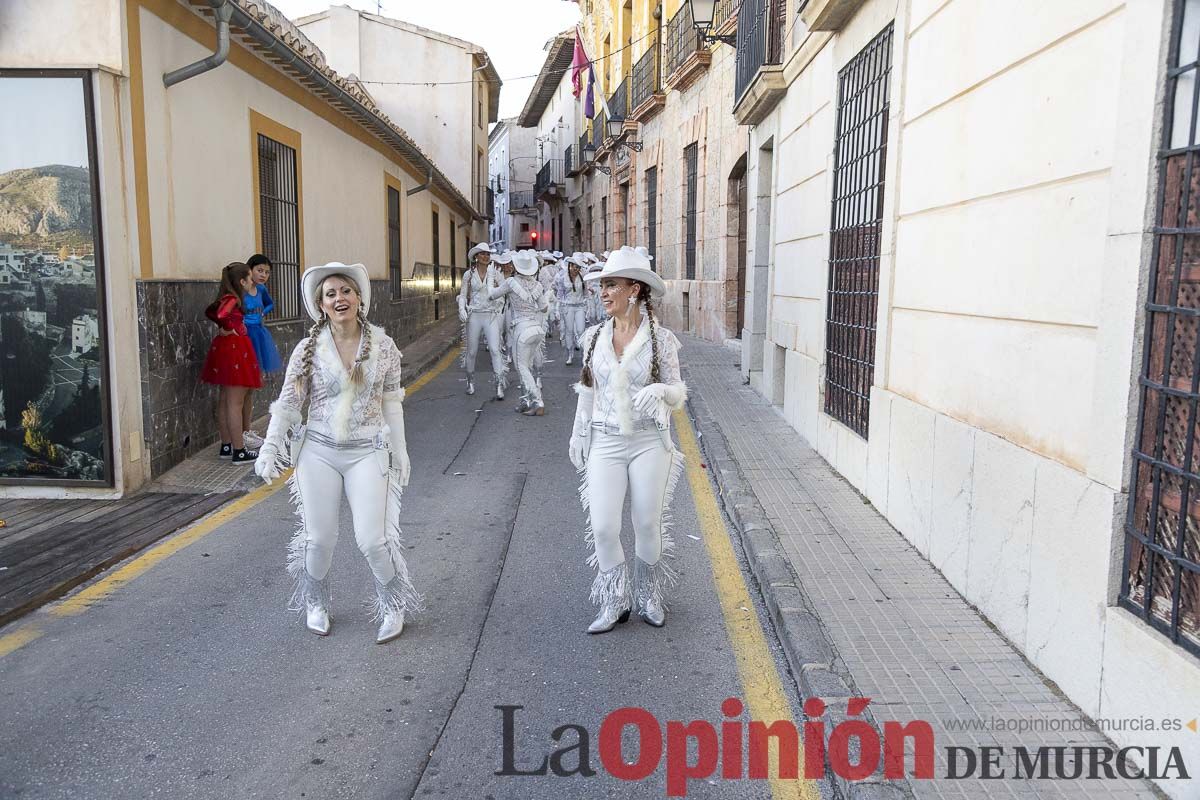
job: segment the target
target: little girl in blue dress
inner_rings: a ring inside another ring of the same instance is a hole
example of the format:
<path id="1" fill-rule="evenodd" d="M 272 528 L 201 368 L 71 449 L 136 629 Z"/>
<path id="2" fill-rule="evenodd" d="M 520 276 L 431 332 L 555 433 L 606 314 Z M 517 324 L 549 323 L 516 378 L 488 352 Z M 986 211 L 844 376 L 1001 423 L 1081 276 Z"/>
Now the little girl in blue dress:
<path id="1" fill-rule="evenodd" d="M 246 263 L 251 269 L 251 275 L 254 281 L 253 293 L 248 292 L 243 296 L 244 316 L 244 323 L 259 363 L 264 373 L 272 373 L 282 369 L 283 363 L 273 338 L 263 323 L 263 317 L 273 309 L 274 304 L 266 285 L 271 273 L 272 265 L 269 259 L 263 254 L 254 254 Z M 250 429 L 253 416 L 253 392 L 248 392 L 243 408 L 243 429 L 257 442 L 262 438 Z"/>

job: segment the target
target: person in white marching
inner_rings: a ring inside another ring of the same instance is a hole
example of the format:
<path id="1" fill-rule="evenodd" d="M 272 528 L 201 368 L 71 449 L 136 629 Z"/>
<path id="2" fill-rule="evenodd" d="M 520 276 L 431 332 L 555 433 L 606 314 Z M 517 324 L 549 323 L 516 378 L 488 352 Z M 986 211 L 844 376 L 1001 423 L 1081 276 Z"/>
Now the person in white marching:
<path id="1" fill-rule="evenodd" d="M 580 348 L 580 340 L 586 327 L 587 306 L 589 302 L 588 284 L 583 280 L 583 265 L 578 257 L 572 256 L 565 260 L 564 274 L 560 274 L 559 285 L 559 313 L 562 332 L 562 343 L 566 352 L 565 365 L 573 364 L 575 351 Z"/>
<path id="2" fill-rule="evenodd" d="M 376 641 L 382 644 L 402 634 L 406 616 L 421 609 L 422 599 L 413 586 L 403 552 L 399 519 L 401 495 L 411 476 L 404 424 L 400 350 L 382 328 L 367 322 L 372 287 L 364 265 L 333 263 L 307 269 L 302 276 L 302 300 L 315 325 L 291 353 L 279 399 L 271 404 L 271 420 L 254 469 L 269 484 L 291 463 L 295 468 L 288 482 L 299 523 L 289 545 L 287 566 L 297 585 L 288 608 L 304 613 L 308 630 L 326 636 L 331 628 L 328 574 L 338 536 L 338 513 L 343 489 L 351 507 L 356 543 L 368 562 L 375 580 L 374 617 L 380 621 Z M 308 402 L 307 425 L 302 425 L 302 407 Z"/>
<path id="3" fill-rule="evenodd" d="M 600 295 L 600 286 L 596 281 L 586 281 L 586 275 L 602 270 L 604 263 L 599 261 L 591 261 L 585 270 L 585 279 L 588 289 L 587 322 L 589 326 L 603 322 L 605 317 Z"/>
<path id="4" fill-rule="evenodd" d="M 513 318 L 511 304 L 504 300 L 502 300 L 504 310 L 501 316 L 501 332 L 506 370 L 510 364 L 515 369 L 515 339 L 513 335 Z M 492 256 L 492 265 L 498 273 L 498 279 L 502 281 L 513 273 L 512 262 L 514 251 L 506 250 Z"/>
<path id="5" fill-rule="evenodd" d="M 537 274 L 538 280 L 547 294 L 548 300 L 546 334 L 548 337 L 559 321 L 558 316 L 557 300 L 554 287 L 557 274 L 559 268 L 555 252 L 546 250 L 538 253 L 541 265 Z"/>
<path id="6" fill-rule="evenodd" d="M 655 303 L 665 292 L 665 283 L 650 268 L 649 260 L 628 246 L 612 252 L 603 269 L 586 275 L 586 281 L 599 281 L 607 322 L 589 328 L 581 339 L 585 355 L 577 390 L 578 402 L 569 447 L 570 460 L 584 476 L 579 495 L 589 516 L 588 544 L 594 548 L 588 563 L 598 570 L 589 596 L 600 611 L 587 630 L 591 634 L 603 633 L 628 620 L 632 607 L 647 624 L 660 628 L 666 622 L 666 595 L 679 579 L 670 562 L 675 552 L 668 511 L 684 462 L 670 435 L 670 413 L 683 407 L 687 391 L 680 374 L 678 338 L 656 322 Z M 632 584 L 620 538 L 624 500 L 628 491 L 636 546 Z"/>
<path id="7" fill-rule="evenodd" d="M 502 279 L 498 271 L 490 265 L 493 249 L 488 243 L 478 243 L 469 250 L 468 259 L 472 266 L 463 277 L 458 297 L 459 318 L 462 323 L 465 342 L 462 363 L 467 375 L 467 395 L 475 394 L 475 368 L 480 336 L 485 336 L 494 376 L 495 397 L 503 401 L 506 382 L 507 366 L 501 339 L 504 314 L 504 301 L 490 298 L 490 292 Z"/>
<path id="8" fill-rule="evenodd" d="M 515 410 L 530 416 L 543 416 L 545 412 L 540 386 L 537 377 L 544 355 L 549 295 L 538 280 L 538 257 L 533 251 L 518 251 L 512 259 L 516 274 L 506 278 L 498 287 L 491 290 L 490 295 L 492 299 L 507 297 L 513 313 L 516 367 L 522 383 L 523 395 Z"/>

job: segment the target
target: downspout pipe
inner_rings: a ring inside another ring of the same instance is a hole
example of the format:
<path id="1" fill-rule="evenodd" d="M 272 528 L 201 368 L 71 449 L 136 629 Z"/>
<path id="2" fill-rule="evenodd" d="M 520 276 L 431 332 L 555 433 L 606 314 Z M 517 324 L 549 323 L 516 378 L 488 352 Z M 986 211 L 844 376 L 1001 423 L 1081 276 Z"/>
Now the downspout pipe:
<path id="1" fill-rule="evenodd" d="M 217 37 L 217 46 L 214 53 L 203 59 L 165 74 L 163 79 L 166 87 L 170 87 L 218 67 L 227 60 L 231 43 L 230 24 L 233 8 L 229 0 L 210 0 L 216 17 Z"/>
<path id="2" fill-rule="evenodd" d="M 410 197 L 428 189 L 434 183 L 434 175 L 431 169 L 425 183 L 407 190 L 405 195 Z"/>

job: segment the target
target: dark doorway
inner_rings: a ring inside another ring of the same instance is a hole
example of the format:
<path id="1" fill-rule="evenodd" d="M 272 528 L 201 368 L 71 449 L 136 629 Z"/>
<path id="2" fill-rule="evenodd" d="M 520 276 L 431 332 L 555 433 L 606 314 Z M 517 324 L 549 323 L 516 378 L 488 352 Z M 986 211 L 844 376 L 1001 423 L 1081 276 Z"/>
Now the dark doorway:
<path id="1" fill-rule="evenodd" d="M 730 226 L 729 239 L 735 249 L 727 263 L 736 268 L 736 310 L 734 324 L 733 338 L 740 339 L 745 322 L 745 302 L 747 255 L 747 196 L 746 157 L 744 154 L 736 163 L 730 175 L 729 184 L 729 199 L 731 207 L 729 217 Z"/>

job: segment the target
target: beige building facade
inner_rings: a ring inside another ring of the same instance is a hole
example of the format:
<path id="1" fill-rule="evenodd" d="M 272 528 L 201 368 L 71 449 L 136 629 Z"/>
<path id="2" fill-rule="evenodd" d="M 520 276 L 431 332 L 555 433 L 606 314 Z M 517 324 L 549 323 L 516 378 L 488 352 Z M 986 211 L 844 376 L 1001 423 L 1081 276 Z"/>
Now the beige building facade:
<path id="1" fill-rule="evenodd" d="M 581 0 L 581 31 L 589 57 L 594 58 L 598 90 L 605 98 L 607 110 L 597 101 L 596 114 L 574 147 L 591 151 L 582 161 L 578 184 L 570 193 L 571 215 L 588 249 L 599 252 L 626 244 L 647 246 L 655 258 L 653 265 L 670 287 L 661 309 L 666 325 L 718 342 L 740 336 L 744 282 L 746 132 L 728 111 L 733 87 L 734 50 L 730 47 L 702 42 L 696 33 L 688 5 L 680 0 Z M 736 27 L 737 2 L 721 2 L 715 30 L 728 33 Z M 608 129 L 610 119 L 623 119 L 618 136 Z"/>
<path id="2" fill-rule="evenodd" d="M 299 275 L 306 266 L 333 261 L 367 264 L 375 299 L 371 314 L 402 346 L 450 311 L 469 243 L 487 235 L 487 218 L 406 132 L 387 118 L 362 88 L 327 67 L 322 53 L 271 6 L 251 0 L 91 0 L 86 4 L 38 1 L 6 7 L 4 25 L 23 36 L 1 38 L 0 63 L 15 69 L 82 69 L 94 92 L 96 168 L 99 191 L 108 369 L 104 384 L 110 415 L 113 470 L 109 488 L 11 486 L 5 494 L 39 496 L 117 496 L 135 489 L 215 440 L 215 389 L 197 380 L 214 328 L 204 317 L 204 307 L 215 298 L 221 268 L 265 251 L 276 263 L 270 286 L 277 305 L 268 327 L 285 355 L 309 326 L 299 303 Z M 215 68 L 167 88 L 163 75 L 214 53 L 219 40 L 213 10 L 228 7 L 232 34 L 227 60 Z M 64 38 L 60 20 L 78 20 L 88 31 Z M 259 414 L 277 389 L 278 376 L 259 395 Z"/>
<path id="3" fill-rule="evenodd" d="M 741 6 L 732 105 L 738 119 L 749 126 L 749 262 L 742 367 L 747 380 L 1044 674 L 1093 718 L 1166 718 L 1193 704 L 1200 681 L 1196 518 L 1179 499 L 1192 489 L 1190 398 L 1194 339 L 1163 333 L 1190 318 L 1190 268 L 1174 269 L 1175 240 L 1155 242 L 1155 226 L 1183 226 L 1161 215 L 1187 194 L 1179 189 L 1192 108 L 1163 102 L 1190 94 L 1194 72 L 1168 78 L 1169 42 L 1183 30 L 1183 51 L 1196 53 L 1200 3 L 1171 1 L 1022 3 L 748 0 Z M 1187 763 L 1200 762 L 1200 746 L 1192 733 L 1106 730 L 1119 745 L 1181 746 Z M 1185 781 L 1161 784 L 1172 797 L 1190 797 Z"/>

